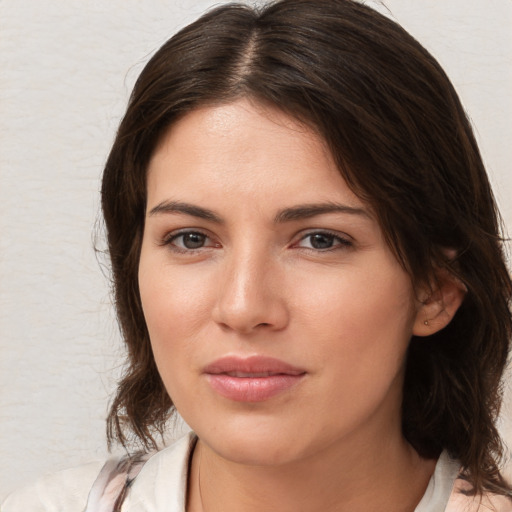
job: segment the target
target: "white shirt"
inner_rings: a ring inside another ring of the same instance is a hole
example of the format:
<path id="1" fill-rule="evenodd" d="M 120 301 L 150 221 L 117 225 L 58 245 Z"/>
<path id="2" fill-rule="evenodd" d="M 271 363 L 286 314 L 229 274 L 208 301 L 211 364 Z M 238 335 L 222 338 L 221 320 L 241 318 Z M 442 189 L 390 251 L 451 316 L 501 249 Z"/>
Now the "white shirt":
<path id="1" fill-rule="evenodd" d="M 170 446 L 158 452 L 148 460 L 135 480 L 122 507 L 122 512 L 185 512 L 187 477 L 189 460 L 195 439 L 193 434 L 188 434 Z M 31 485 L 10 495 L 0 508 L 1 512 L 83 512 L 86 508 L 89 492 L 103 465 L 103 462 L 95 462 L 41 478 Z M 479 498 L 475 500 L 458 493 L 454 486 L 458 482 L 459 464 L 444 453 L 440 457 L 425 493 L 414 512 L 436 512 L 481 511 L 512 512 L 512 503 L 499 497 L 493 497 L 492 502 L 485 496 L 480 504 Z"/>

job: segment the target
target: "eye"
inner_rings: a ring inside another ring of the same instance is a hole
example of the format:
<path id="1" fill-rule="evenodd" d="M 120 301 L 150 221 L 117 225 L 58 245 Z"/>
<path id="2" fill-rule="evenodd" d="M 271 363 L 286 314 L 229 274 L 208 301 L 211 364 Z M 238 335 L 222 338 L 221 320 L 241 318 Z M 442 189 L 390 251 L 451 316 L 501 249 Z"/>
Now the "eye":
<path id="1" fill-rule="evenodd" d="M 207 238 L 204 234 L 198 233 L 192 232 L 194 233 L 187 233 L 181 234 L 174 238 L 173 242 L 177 245 L 187 249 L 196 249 L 200 248 L 204 246 Z"/>
<path id="2" fill-rule="evenodd" d="M 302 237 L 296 245 L 301 248 L 312 249 L 319 251 L 323 251 L 334 250 L 338 248 L 352 247 L 352 242 L 348 239 L 332 233 L 323 231 L 318 231 L 316 232 L 311 232 Z"/>
<path id="3" fill-rule="evenodd" d="M 196 231 L 184 231 L 177 233 L 172 233 L 165 238 L 162 244 L 171 246 L 175 250 L 179 252 L 187 252 L 209 247 L 217 247 L 220 245 L 215 243 L 204 233 Z"/>

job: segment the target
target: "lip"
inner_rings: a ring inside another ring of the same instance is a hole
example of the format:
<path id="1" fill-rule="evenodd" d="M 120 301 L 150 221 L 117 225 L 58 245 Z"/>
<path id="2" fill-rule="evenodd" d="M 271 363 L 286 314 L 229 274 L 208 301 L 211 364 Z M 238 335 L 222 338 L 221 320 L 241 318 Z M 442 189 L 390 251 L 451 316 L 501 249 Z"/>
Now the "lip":
<path id="1" fill-rule="evenodd" d="M 306 373 L 304 369 L 299 368 L 277 359 L 263 356 L 254 356 L 246 358 L 235 356 L 229 356 L 218 359 L 206 366 L 203 371 L 209 384 L 215 392 L 228 399 L 239 402 L 262 402 L 288 390 L 302 380 Z"/>

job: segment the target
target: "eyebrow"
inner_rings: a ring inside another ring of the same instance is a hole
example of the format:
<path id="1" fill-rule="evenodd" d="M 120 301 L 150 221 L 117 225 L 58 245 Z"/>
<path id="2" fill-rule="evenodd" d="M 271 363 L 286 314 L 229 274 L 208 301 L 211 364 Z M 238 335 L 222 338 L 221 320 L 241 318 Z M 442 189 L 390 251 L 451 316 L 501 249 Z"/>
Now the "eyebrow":
<path id="1" fill-rule="evenodd" d="M 362 216 L 371 219 L 369 212 L 363 208 L 355 207 L 337 203 L 327 202 L 329 203 L 324 203 L 300 205 L 282 210 L 276 216 L 274 220 L 275 223 L 280 223 L 310 218 L 319 215 L 334 213 L 338 213 Z"/>
<path id="2" fill-rule="evenodd" d="M 163 201 L 149 211 L 149 215 L 152 216 L 159 214 L 174 214 L 179 213 L 188 215 L 221 224 L 225 221 L 212 211 L 195 205 L 178 201 Z"/>
<path id="3" fill-rule="evenodd" d="M 364 208 L 354 207 L 337 203 L 327 202 L 329 203 L 307 204 L 286 208 L 277 213 L 273 222 L 277 224 L 309 218 L 325 214 L 338 213 L 361 216 L 371 219 L 370 214 Z M 163 201 L 149 211 L 149 216 L 161 214 L 184 214 L 210 221 L 219 224 L 223 224 L 224 220 L 211 210 L 198 206 L 192 204 L 179 201 Z"/>

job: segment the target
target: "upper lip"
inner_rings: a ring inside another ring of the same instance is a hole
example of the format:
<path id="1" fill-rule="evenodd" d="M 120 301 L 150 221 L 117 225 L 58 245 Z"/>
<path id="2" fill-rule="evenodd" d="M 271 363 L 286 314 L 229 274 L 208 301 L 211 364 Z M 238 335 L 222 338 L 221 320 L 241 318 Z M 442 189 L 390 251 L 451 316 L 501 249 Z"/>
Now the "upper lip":
<path id="1" fill-rule="evenodd" d="M 218 359 L 207 365 L 204 369 L 204 373 L 216 375 L 225 374 L 237 377 L 262 377 L 274 375 L 301 375 L 305 373 L 305 370 L 275 358 L 264 356 L 253 356 L 249 357 L 231 356 L 227 356 Z"/>

